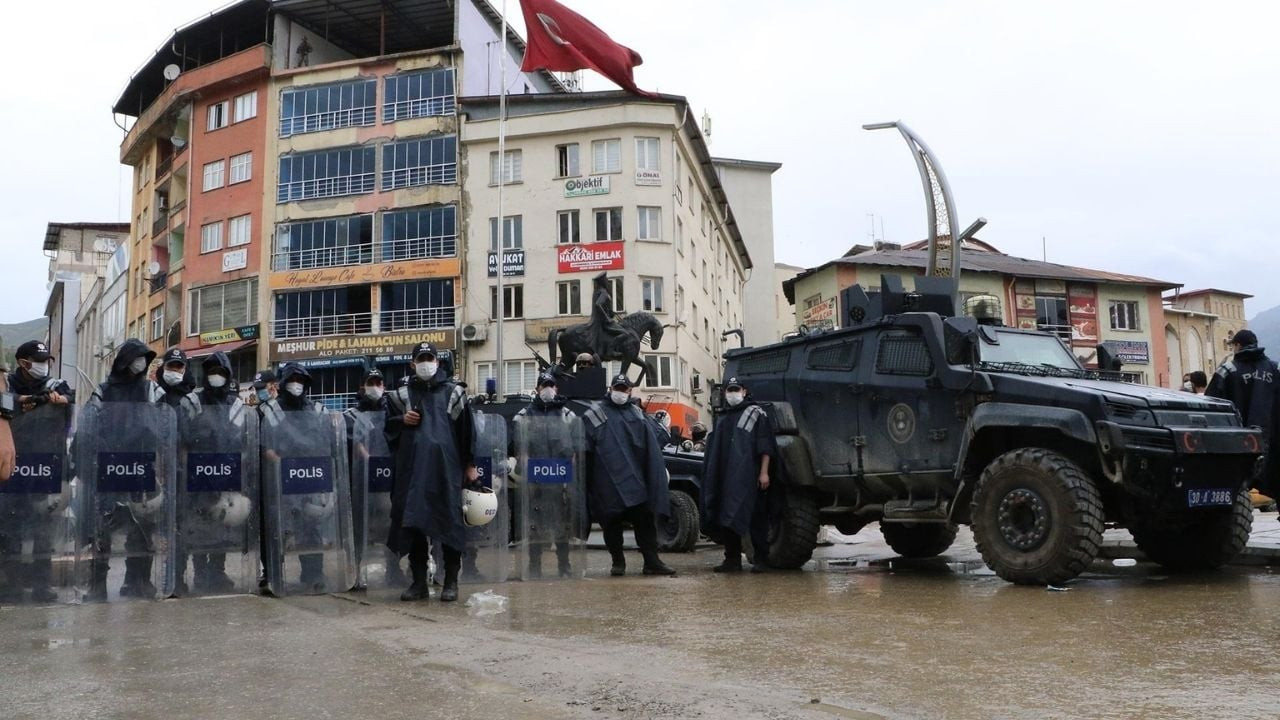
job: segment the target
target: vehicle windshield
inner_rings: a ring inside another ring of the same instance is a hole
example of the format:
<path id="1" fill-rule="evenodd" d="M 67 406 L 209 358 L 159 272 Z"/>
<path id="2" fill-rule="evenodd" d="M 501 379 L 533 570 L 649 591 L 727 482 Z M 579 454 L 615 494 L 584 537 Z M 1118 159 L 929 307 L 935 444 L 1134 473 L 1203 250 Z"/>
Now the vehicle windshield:
<path id="1" fill-rule="evenodd" d="M 1059 339 L 1054 336 L 1003 331 L 995 331 L 1000 344 L 994 346 L 984 341 L 979 343 L 980 349 L 980 359 L 983 365 L 1013 365 L 1073 371 L 1080 371 L 1081 367 L 1074 356 L 1070 353 Z"/>

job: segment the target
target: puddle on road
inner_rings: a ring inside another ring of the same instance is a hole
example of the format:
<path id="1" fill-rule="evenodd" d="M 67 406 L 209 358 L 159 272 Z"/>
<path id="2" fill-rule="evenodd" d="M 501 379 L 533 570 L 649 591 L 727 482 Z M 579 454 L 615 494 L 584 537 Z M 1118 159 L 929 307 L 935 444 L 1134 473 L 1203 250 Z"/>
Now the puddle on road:
<path id="1" fill-rule="evenodd" d="M 30 641 L 30 648 L 36 650 L 52 650 L 70 648 L 79 648 L 98 647 L 105 644 L 104 638 L 54 638 L 34 639 Z"/>
<path id="2" fill-rule="evenodd" d="M 817 572 L 896 571 L 918 572 L 924 574 L 958 574 L 978 576 L 995 576 L 994 572 L 981 561 L 974 560 L 964 561 L 955 561 L 944 558 L 912 559 L 900 558 L 870 560 L 864 559 L 822 559 L 814 561 L 810 569 Z"/>

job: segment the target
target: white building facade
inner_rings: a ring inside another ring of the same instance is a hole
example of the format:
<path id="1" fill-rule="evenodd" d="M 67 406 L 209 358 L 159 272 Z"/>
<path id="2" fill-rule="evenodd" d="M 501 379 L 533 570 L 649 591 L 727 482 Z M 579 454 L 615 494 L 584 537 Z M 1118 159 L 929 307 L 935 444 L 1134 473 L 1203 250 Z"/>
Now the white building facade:
<path id="1" fill-rule="evenodd" d="M 701 134 L 683 98 L 666 96 L 650 100 L 619 92 L 560 95 L 525 95 L 509 97 L 505 162 L 497 159 L 497 98 L 460 98 L 465 253 L 464 294 L 459 340 L 463 361 L 458 371 L 473 388 L 481 389 L 496 372 L 496 257 L 499 173 L 505 181 L 503 214 L 504 296 L 504 393 L 530 392 L 537 377 L 535 350 L 547 358 L 550 329 L 586 322 L 591 314 L 592 278 L 606 272 L 616 313 L 651 312 L 664 326 L 660 344 L 644 353 L 656 371 L 637 390 L 650 409 L 667 408 L 678 427 L 709 419 L 710 382 L 720 380 L 722 352 L 738 342 L 721 334 L 742 327 L 748 310 L 744 305 L 744 289 L 752 261 Z M 772 295 L 766 316 L 773 321 Z"/>

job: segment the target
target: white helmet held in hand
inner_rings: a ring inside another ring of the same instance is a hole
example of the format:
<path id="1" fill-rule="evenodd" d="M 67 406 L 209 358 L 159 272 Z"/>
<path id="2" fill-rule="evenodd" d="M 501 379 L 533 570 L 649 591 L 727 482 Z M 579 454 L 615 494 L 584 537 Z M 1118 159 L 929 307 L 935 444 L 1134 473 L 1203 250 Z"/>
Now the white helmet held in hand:
<path id="1" fill-rule="evenodd" d="M 318 520 L 324 520 L 331 516 L 334 510 L 335 501 L 329 495 L 325 494 L 312 497 L 305 500 L 303 504 L 302 511 L 307 517 Z"/>
<path id="2" fill-rule="evenodd" d="M 210 513 L 215 520 L 230 528 L 240 527 L 245 523 L 249 516 L 251 509 L 251 503 L 247 497 L 237 492 L 222 492 Z"/>
<path id="3" fill-rule="evenodd" d="M 492 490 L 485 488 L 474 489 L 463 488 L 463 503 L 462 507 L 464 523 L 471 528 L 486 525 L 496 517 L 498 509 L 498 500 L 496 495 Z"/>
<path id="4" fill-rule="evenodd" d="M 128 504 L 135 515 L 143 517 L 148 517 L 160 511 L 165 506 L 166 498 L 165 494 L 162 490 L 158 490 L 152 493 L 140 494 L 135 494 L 134 497 L 139 497 L 142 499 L 135 500 L 131 499 Z"/>

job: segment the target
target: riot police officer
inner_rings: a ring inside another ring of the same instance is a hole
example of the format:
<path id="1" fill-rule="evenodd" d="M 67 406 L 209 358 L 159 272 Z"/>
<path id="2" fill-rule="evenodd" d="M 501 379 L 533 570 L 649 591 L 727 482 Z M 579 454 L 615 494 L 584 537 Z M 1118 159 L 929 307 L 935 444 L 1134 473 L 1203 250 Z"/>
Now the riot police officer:
<path id="1" fill-rule="evenodd" d="M 748 397 L 746 387 L 734 377 L 725 382 L 724 406 L 718 409 L 713 431 L 708 439 L 702 486 L 702 523 L 708 535 L 724 545 L 724 562 L 713 569 L 717 572 L 741 572 L 742 537 L 750 536 L 755 554 L 752 572 L 764 572 L 768 567 L 768 531 L 766 494 L 770 486 L 769 463 L 777 452 L 770 422 L 763 408 Z"/>
<path id="2" fill-rule="evenodd" d="M 445 574 L 440 600 L 456 601 L 461 557 L 466 541 L 466 531 L 461 512 L 463 483 L 476 483 L 478 475 L 473 456 L 474 420 L 463 385 L 454 382 L 439 361 L 439 352 L 427 341 L 416 345 L 411 362 L 413 375 L 388 398 L 387 438 L 396 457 L 388 547 L 400 556 L 408 554 L 413 584 L 400 596 L 403 601 L 423 600 L 429 596 L 428 567 L 431 541 L 442 545 Z"/>
<path id="3" fill-rule="evenodd" d="M 46 402 L 58 405 L 62 405 L 74 402 L 74 394 L 67 382 L 59 378 L 51 377 L 51 356 L 44 342 L 33 339 L 20 345 L 15 352 L 17 368 L 7 376 L 9 391 L 15 394 L 17 403 L 22 410 L 30 410 L 37 406 Z"/>
<path id="4" fill-rule="evenodd" d="M 162 402 L 173 408 L 177 409 L 181 404 L 184 398 L 195 389 L 193 380 L 188 368 L 188 358 L 186 353 L 181 349 L 175 346 L 168 349 L 162 357 L 162 366 L 157 374 L 156 381 L 164 392 Z"/>
<path id="5" fill-rule="evenodd" d="M 625 575 L 625 557 L 623 553 L 623 524 L 630 521 L 644 562 L 642 572 L 646 575 L 673 575 L 677 572 L 658 557 L 655 516 L 667 516 L 670 511 L 667 478 L 656 424 L 632 400 L 632 383 L 624 373 L 614 377 L 607 397 L 594 403 L 584 416 L 590 474 L 590 498 L 592 514 L 602 525 L 605 541 L 612 557 L 611 575 Z"/>

